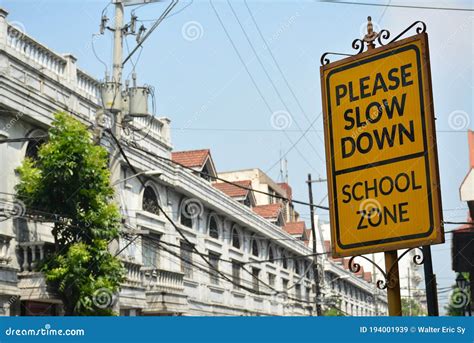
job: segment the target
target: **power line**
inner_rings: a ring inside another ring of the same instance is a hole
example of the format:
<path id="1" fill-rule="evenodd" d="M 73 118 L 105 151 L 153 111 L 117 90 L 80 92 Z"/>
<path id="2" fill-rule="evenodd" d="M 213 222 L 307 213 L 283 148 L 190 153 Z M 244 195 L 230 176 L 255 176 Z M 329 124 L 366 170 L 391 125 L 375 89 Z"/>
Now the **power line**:
<path id="1" fill-rule="evenodd" d="M 317 116 L 315 120 L 311 121 L 301 105 L 301 103 L 290 85 L 278 62 L 275 57 L 271 49 L 262 33 L 258 24 L 246 0 L 244 2 L 244 3 L 257 30 L 257 31 L 273 61 L 283 79 L 293 98 L 301 111 L 307 120 L 310 124 L 307 130 L 303 131 L 303 137 L 308 141 L 306 134 L 313 126 L 320 117 L 321 113 Z M 293 147 L 289 147 L 291 148 L 287 150 L 288 151 L 281 156 L 284 157 L 291 151 Z M 267 169 L 268 170 L 275 168 L 273 167 L 279 163 L 277 162 Z M 320 153 L 315 152 L 321 160 L 324 161 L 319 154 Z M 319 135 L 316 136 L 322 141 Z M 298 124 L 296 125 L 300 128 Z"/>
<path id="2" fill-rule="evenodd" d="M 236 46 L 223 22 L 216 9 L 212 1 L 209 2 L 219 22 L 225 33 L 227 38 L 231 44 L 240 61 L 247 73 L 258 93 L 268 110 L 271 114 L 275 113 L 271 108 L 255 80 L 243 58 L 240 52 Z M 285 135 L 289 142 L 295 146 L 296 150 L 300 156 L 308 165 L 311 169 L 316 170 L 307 160 L 301 152 L 296 146 L 296 145 L 285 130 L 281 130 Z"/>
<path id="3" fill-rule="evenodd" d="M 290 111 L 280 92 L 269 74 L 267 69 L 258 54 L 254 46 L 241 22 L 230 1 L 226 0 L 244 35 L 260 65 L 271 85 L 287 112 L 290 114 Z M 312 149 L 320 159 L 321 161 L 325 161 L 324 160 L 316 149 L 306 136 L 304 133 L 304 138 Z M 296 120 L 294 121 L 300 130 L 301 128 Z M 309 122 L 309 120 L 304 111 L 303 112 Z M 281 68 L 280 71 L 281 73 Z"/>
<path id="4" fill-rule="evenodd" d="M 307 202 L 291 199 L 281 196 L 277 194 L 273 194 L 266 192 L 254 189 L 250 187 L 246 187 L 241 185 L 224 179 L 217 176 L 211 175 L 202 171 L 198 171 L 190 167 L 184 165 L 172 160 L 172 159 L 161 156 L 150 151 L 144 149 L 137 146 L 130 146 L 131 148 L 136 149 L 156 158 L 178 165 L 183 168 L 191 171 L 196 172 L 203 176 L 209 177 L 212 181 L 212 179 L 221 181 L 225 183 L 230 184 L 236 187 L 247 190 L 257 193 L 267 195 L 277 199 L 298 204 L 315 207 L 320 209 L 329 210 L 329 207 L 311 204 Z"/>
<path id="5" fill-rule="evenodd" d="M 409 5 L 391 4 L 370 3 L 360 2 L 344 1 L 322 0 L 318 0 L 318 2 L 328 3 L 333 4 L 359 5 L 366 6 L 389 7 L 398 8 L 419 9 L 434 10 L 459 11 L 466 11 L 470 12 L 474 11 L 474 9 L 465 8 L 447 7 L 422 6 Z"/>
<path id="6" fill-rule="evenodd" d="M 216 273 L 220 274 L 223 277 L 230 282 L 233 282 L 228 277 L 216 268 L 214 266 L 189 240 L 186 236 L 167 213 L 163 210 L 159 203 L 156 203 L 157 208 L 161 211 L 167 220 L 181 236 L 186 243 L 208 264 L 210 268 L 214 269 Z M 130 162 L 121 145 L 120 141 L 114 135 L 111 130 L 105 130 L 110 134 L 118 148 L 120 153 L 125 160 L 130 169 L 136 173 L 134 174 L 138 174 L 136 170 Z M 146 187 L 144 183 L 138 175 L 138 178 L 144 187 Z"/>
<path id="7" fill-rule="evenodd" d="M 172 244 L 159 241 L 152 242 L 153 239 L 149 239 L 149 242 L 145 242 L 149 247 L 153 247 L 161 249 L 176 257 L 180 260 L 192 266 L 197 268 L 197 269 L 210 275 L 219 277 L 219 276 L 212 273 L 211 269 L 217 272 L 221 275 L 220 278 L 225 280 L 229 282 L 235 286 L 243 289 L 251 293 L 256 294 L 262 296 L 272 296 L 286 293 L 286 290 L 281 291 L 277 290 L 263 281 L 259 278 L 255 276 L 252 272 L 248 270 L 243 267 L 241 269 L 246 272 L 258 281 L 259 284 L 262 284 L 271 290 L 275 292 L 275 294 L 273 294 L 256 290 L 251 287 L 245 286 L 232 280 L 233 275 L 225 273 L 214 266 L 210 264 L 210 269 L 205 268 L 203 265 L 193 261 L 184 258 L 179 254 L 161 245 L 163 244 L 177 246 Z M 287 296 L 288 299 L 299 302 L 308 303 L 312 302 L 301 299 L 291 297 Z M 234 263 L 239 261 L 230 261 L 219 258 L 218 261 Z M 248 282 L 249 281 L 240 279 L 240 281 Z M 191 242 L 190 246 L 196 247 Z M 202 255 L 201 252 L 197 254 Z M 198 253 L 197 249 L 194 250 Z"/>

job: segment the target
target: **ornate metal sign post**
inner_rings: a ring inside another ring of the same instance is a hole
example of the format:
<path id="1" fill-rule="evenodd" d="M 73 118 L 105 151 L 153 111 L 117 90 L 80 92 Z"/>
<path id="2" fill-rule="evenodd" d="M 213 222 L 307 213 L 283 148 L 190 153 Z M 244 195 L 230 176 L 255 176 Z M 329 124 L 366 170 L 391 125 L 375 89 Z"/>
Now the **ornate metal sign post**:
<path id="1" fill-rule="evenodd" d="M 385 279 L 377 281 L 377 287 L 387 290 L 389 315 L 402 316 L 398 262 L 409 250 L 444 242 L 439 175 L 434 120 L 428 42 L 425 23 L 421 22 L 414 23 L 385 45 L 383 41 L 390 39 L 390 32 L 386 30 L 375 32 L 368 16 L 367 33 L 362 39 L 355 39 L 351 46 L 358 51 L 355 55 L 328 52 L 321 56 L 321 75 L 328 185 L 330 204 L 332 251 L 334 257 L 353 256 L 350 261 L 350 269 L 355 273 L 361 268 L 353 259 L 358 256 L 375 263 L 361 254 L 385 252 L 385 271 L 377 265 Z M 341 60 L 330 63 L 328 55 L 349 56 Z M 412 28 L 416 28 L 416 35 L 398 40 Z M 423 258 L 417 254 L 413 261 L 418 264 L 423 263 Z M 431 266 L 431 255 L 427 254 L 427 263 Z M 398 256 L 397 249 L 408 249 Z M 433 281 L 432 275 L 427 275 L 427 280 Z"/>

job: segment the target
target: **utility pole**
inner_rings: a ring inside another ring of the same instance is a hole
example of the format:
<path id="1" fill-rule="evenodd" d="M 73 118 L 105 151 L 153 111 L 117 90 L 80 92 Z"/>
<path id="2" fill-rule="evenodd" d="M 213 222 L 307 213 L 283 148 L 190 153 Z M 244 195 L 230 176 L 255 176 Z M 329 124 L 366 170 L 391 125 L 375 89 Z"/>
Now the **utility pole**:
<path id="1" fill-rule="evenodd" d="M 375 265 L 375 255 L 376 254 L 372 253 L 372 261 L 373 259 L 372 268 L 373 279 L 374 293 L 374 312 L 375 316 L 378 316 L 378 289 L 376 285 L 377 279 L 376 273 L 377 271 Z"/>
<path id="2" fill-rule="evenodd" d="M 410 267 L 407 268 L 408 286 L 408 298 L 409 312 L 409 316 L 412 316 L 412 310 L 411 293 L 411 280 Z"/>
<path id="3" fill-rule="evenodd" d="M 424 261 L 423 265 L 424 269 L 424 274 L 426 293 L 428 312 L 428 316 L 439 316 L 438 302 L 437 297 L 437 292 L 436 277 L 433 271 L 432 259 L 431 252 L 431 247 L 428 245 L 422 247 L 423 257 Z"/>
<path id="4" fill-rule="evenodd" d="M 314 210 L 313 199 L 311 174 L 308 174 L 308 180 L 307 180 L 309 195 L 310 210 L 311 230 L 313 238 L 312 241 L 313 255 L 314 253 L 313 260 L 313 273 L 315 285 L 315 302 L 316 312 L 317 316 L 322 316 L 321 301 L 320 279 L 319 275 L 318 260 L 317 251 L 316 232 L 314 216 Z"/>
<path id="5" fill-rule="evenodd" d="M 123 34 L 123 24 L 124 10 L 123 5 L 121 0 L 115 0 L 115 13 L 114 36 L 113 61 L 113 71 L 112 75 L 113 81 L 116 85 L 116 90 L 117 94 L 115 99 L 121 101 L 122 68 L 122 64 Z M 114 135 L 119 139 L 121 134 L 120 124 L 121 124 L 120 118 L 122 114 L 120 110 L 115 112 L 115 116 L 113 126 Z"/>

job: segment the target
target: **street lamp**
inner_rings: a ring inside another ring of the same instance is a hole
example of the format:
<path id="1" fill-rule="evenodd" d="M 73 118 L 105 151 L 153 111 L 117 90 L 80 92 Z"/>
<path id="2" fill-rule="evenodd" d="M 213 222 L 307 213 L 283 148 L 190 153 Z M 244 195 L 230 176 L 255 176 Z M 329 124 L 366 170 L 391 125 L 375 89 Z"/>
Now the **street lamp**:
<path id="1" fill-rule="evenodd" d="M 456 284 L 459 289 L 464 290 L 467 286 L 467 281 L 462 274 L 463 273 L 458 273 L 456 280 Z"/>
<path id="2" fill-rule="evenodd" d="M 160 176 L 162 173 L 158 170 L 146 170 L 148 171 L 143 171 L 130 176 L 123 179 L 117 181 L 112 184 L 112 186 L 114 186 L 118 184 L 126 181 L 133 178 L 137 177 L 141 175 L 154 176 Z"/>

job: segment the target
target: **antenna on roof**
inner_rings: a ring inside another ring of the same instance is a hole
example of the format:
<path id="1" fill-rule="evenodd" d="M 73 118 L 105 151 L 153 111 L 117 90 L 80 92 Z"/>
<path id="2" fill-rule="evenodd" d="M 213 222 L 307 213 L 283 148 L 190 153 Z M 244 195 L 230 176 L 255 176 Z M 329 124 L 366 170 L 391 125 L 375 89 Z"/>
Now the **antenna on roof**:
<path id="1" fill-rule="evenodd" d="M 287 183 L 288 183 L 289 180 L 288 175 L 288 161 L 286 157 L 284 159 L 284 182 Z"/>
<path id="2" fill-rule="evenodd" d="M 279 177 L 278 179 L 282 181 L 284 181 L 284 170 L 283 172 L 284 165 L 283 167 L 282 152 L 281 148 L 280 146 L 279 154 L 279 158 L 280 172 Z"/>

